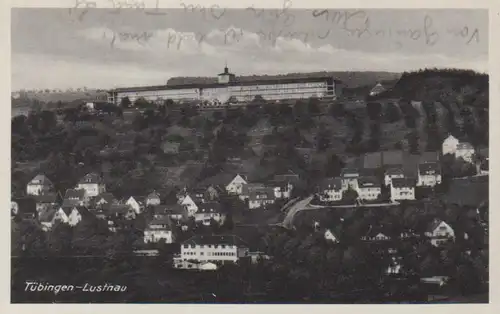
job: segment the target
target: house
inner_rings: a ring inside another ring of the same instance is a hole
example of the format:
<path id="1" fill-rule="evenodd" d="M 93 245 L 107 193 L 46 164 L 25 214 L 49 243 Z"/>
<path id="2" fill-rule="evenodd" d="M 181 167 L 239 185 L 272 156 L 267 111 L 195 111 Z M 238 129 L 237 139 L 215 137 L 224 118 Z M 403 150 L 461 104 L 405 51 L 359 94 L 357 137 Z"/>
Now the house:
<path id="1" fill-rule="evenodd" d="M 390 196 L 392 201 L 403 200 L 415 200 L 415 192 L 416 180 L 412 178 L 393 178 L 390 191 Z"/>
<path id="2" fill-rule="evenodd" d="M 88 204 L 89 202 L 89 197 L 84 189 L 76 189 L 78 190 L 72 189 L 67 189 L 64 198 L 63 203 L 66 201 L 74 202 L 74 206 L 84 206 Z"/>
<path id="3" fill-rule="evenodd" d="M 159 194 L 154 191 L 153 192 L 149 194 L 146 198 L 146 206 L 151 206 L 160 205 L 161 202 Z"/>
<path id="4" fill-rule="evenodd" d="M 456 158 L 461 158 L 465 161 L 471 163 L 473 162 L 473 157 L 475 152 L 474 148 L 470 143 L 464 142 L 463 143 L 459 143 L 456 148 L 455 155 Z"/>
<path id="5" fill-rule="evenodd" d="M 168 211 L 167 209 L 167 214 L 173 222 L 174 221 L 178 222 L 185 221 L 188 217 L 188 212 L 185 206 L 183 206 L 179 204 L 173 204 L 175 205 L 170 205 Z"/>
<path id="6" fill-rule="evenodd" d="M 458 144 L 460 143 L 459 140 L 451 135 L 450 135 L 443 141 L 442 146 L 442 153 L 443 155 L 450 154 L 454 155 L 457 149 Z"/>
<path id="7" fill-rule="evenodd" d="M 161 144 L 161 148 L 165 155 L 166 154 L 178 154 L 179 152 L 180 143 L 176 142 L 166 141 Z"/>
<path id="8" fill-rule="evenodd" d="M 236 263 L 240 258 L 248 256 L 249 252 L 248 246 L 238 237 L 234 235 L 197 235 L 181 243 L 181 250 L 179 258 L 174 260 L 174 267 L 181 268 L 182 261 L 215 262 L 221 263 L 230 262 Z"/>
<path id="9" fill-rule="evenodd" d="M 391 238 L 387 233 L 382 227 L 373 227 L 371 224 L 368 228 L 367 232 L 361 238 L 361 240 L 365 241 L 376 242 L 387 241 L 391 239 Z"/>
<path id="10" fill-rule="evenodd" d="M 44 208 L 40 211 L 38 215 L 38 219 L 42 227 L 43 232 L 44 231 L 49 231 L 53 227 L 54 219 L 55 215 L 59 208 L 59 207 L 55 205 L 50 207 Z"/>
<path id="11" fill-rule="evenodd" d="M 30 197 L 25 197 L 23 198 L 16 198 L 11 200 L 11 216 L 16 217 L 23 219 L 34 219 L 37 217 L 36 202 L 34 198 Z"/>
<path id="12" fill-rule="evenodd" d="M 98 208 L 105 208 L 109 207 L 112 204 L 117 204 L 118 200 L 116 199 L 112 193 L 106 192 L 105 192 L 93 198 L 92 203 L 93 207 Z"/>
<path id="13" fill-rule="evenodd" d="M 217 186 L 209 185 L 210 186 L 206 187 L 205 198 L 206 199 L 209 201 L 213 201 L 219 198 L 220 194 L 221 191 L 219 190 Z"/>
<path id="14" fill-rule="evenodd" d="M 358 194 L 358 198 L 361 200 L 375 200 L 380 196 L 381 192 L 381 185 L 379 181 L 374 177 L 362 177 L 358 179 L 358 188 L 357 190 Z"/>
<path id="15" fill-rule="evenodd" d="M 404 178 L 404 171 L 402 167 L 396 166 L 398 167 L 391 167 L 386 170 L 384 176 L 384 182 L 385 186 L 390 186 L 392 182 L 392 179 L 397 178 Z"/>
<path id="16" fill-rule="evenodd" d="M 130 196 L 124 204 L 129 206 L 138 214 L 142 213 L 143 209 L 142 203 L 137 199 L 132 196 L 131 197 Z"/>
<path id="17" fill-rule="evenodd" d="M 42 174 L 38 174 L 27 184 L 26 191 L 27 195 L 41 195 L 50 192 L 53 188 L 53 184 L 46 176 Z"/>
<path id="18" fill-rule="evenodd" d="M 417 186 L 424 186 L 433 187 L 441 183 L 442 179 L 440 165 L 434 162 L 435 163 L 424 163 L 418 165 L 418 175 Z"/>
<path id="19" fill-rule="evenodd" d="M 370 89 L 369 96 L 375 96 L 385 91 L 385 89 L 382 85 L 381 83 L 377 83 L 371 90 Z"/>
<path id="20" fill-rule="evenodd" d="M 81 189 L 85 190 L 87 195 L 90 197 L 98 196 L 100 194 L 105 192 L 106 190 L 105 185 L 101 178 L 98 174 L 94 173 L 90 173 L 85 176 L 78 182 L 77 189 Z"/>
<path id="21" fill-rule="evenodd" d="M 324 236 L 325 240 L 330 241 L 334 243 L 339 243 L 339 239 L 330 229 L 326 229 L 324 233 Z"/>
<path id="22" fill-rule="evenodd" d="M 199 202 L 197 202 L 189 195 L 187 195 L 183 200 L 180 205 L 185 206 L 186 210 L 187 208 L 188 216 L 190 217 L 194 216 L 194 214 L 198 211 L 198 207 L 197 203 L 202 203 L 197 199 L 195 199 Z"/>
<path id="23" fill-rule="evenodd" d="M 327 178 L 320 184 L 318 193 L 320 201 L 325 202 L 341 201 L 343 195 L 342 180 L 339 178 Z"/>
<path id="24" fill-rule="evenodd" d="M 280 200 L 281 198 L 286 199 L 290 198 L 293 188 L 298 184 L 300 180 L 299 176 L 291 171 L 287 172 L 289 173 L 283 174 L 279 174 L 274 176 L 270 183 L 271 186 L 273 186 L 275 193 L 275 197 Z"/>
<path id="25" fill-rule="evenodd" d="M 200 204 L 199 209 L 194 216 L 196 222 L 201 222 L 206 225 L 210 225 L 213 218 L 217 223 L 222 224 L 226 216 L 222 213 L 220 204 L 216 202 L 208 202 Z"/>
<path id="26" fill-rule="evenodd" d="M 489 174 L 489 152 L 488 147 L 486 147 L 478 150 L 478 154 L 479 160 L 477 166 L 477 173 L 480 175 L 485 175 Z"/>
<path id="27" fill-rule="evenodd" d="M 156 205 L 152 207 L 152 213 L 154 218 L 157 219 L 159 219 L 168 216 L 170 212 L 170 207 L 166 205 Z M 180 204 L 179 206 L 181 206 Z"/>
<path id="28" fill-rule="evenodd" d="M 358 178 L 360 177 L 360 173 L 358 169 L 354 168 L 345 168 L 341 170 L 342 189 L 346 191 L 349 187 L 354 190 L 358 190 Z"/>
<path id="29" fill-rule="evenodd" d="M 248 203 L 249 209 L 253 209 L 262 207 L 266 208 L 265 207 L 270 204 L 274 204 L 276 199 L 275 200 L 274 189 L 270 187 L 265 187 L 264 189 L 260 189 L 251 191 L 249 194 Z"/>
<path id="30" fill-rule="evenodd" d="M 58 203 L 58 194 L 54 193 L 45 193 L 47 194 L 43 194 L 35 196 L 34 198 L 36 202 L 36 208 L 37 212 L 39 212 L 46 208 L 48 208 Z"/>
<path id="31" fill-rule="evenodd" d="M 54 214 L 53 224 L 57 221 L 67 224 L 71 226 L 76 226 L 88 212 L 86 208 L 82 206 L 67 206 L 63 204 Z"/>
<path id="32" fill-rule="evenodd" d="M 266 190 L 266 186 L 264 184 L 260 183 L 247 183 L 249 184 L 245 184 L 242 188 L 242 191 L 240 195 L 239 194 L 239 198 L 243 201 L 249 198 L 251 193 L 253 192 L 262 190 L 262 191 Z"/>
<path id="33" fill-rule="evenodd" d="M 439 219 L 434 219 L 428 226 L 425 235 L 430 239 L 432 246 L 438 246 L 442 243 L 446 242 L 449 240 L 455 240 L 455 235 L 454 230 L 445 222 Z"/>
<path id="34" fill-rule="evenodd" d="M 135 219 L 137 214 L 136 213 L 134 209 L 130 206 L 125 204 L 111 204 L 108 210 L 106 211 L 107 217 L 113 219 L 113 218 L 117 218 L 119 219 L 123 218 L 127 220 L 131 220 Z"/>
<path id="35" fill-rule="evenodd" d="M 247 184 L 249 184 L 248 183 L 245 177 L 239 174 L 237 174 L 225 188 L 228 194 L 239 195 L 242 193 L 243 186 Z"/>
<path id="36" fill-rule="evenodd" d="M 144 231 L 144 243 L 155 243 L 159 242 L 163 239 L 167 244 L 174 243 L 174 236 L 172 230 L 172 224 L 170 218 L 166 217 L 152 219 L 147 226 Z"/>

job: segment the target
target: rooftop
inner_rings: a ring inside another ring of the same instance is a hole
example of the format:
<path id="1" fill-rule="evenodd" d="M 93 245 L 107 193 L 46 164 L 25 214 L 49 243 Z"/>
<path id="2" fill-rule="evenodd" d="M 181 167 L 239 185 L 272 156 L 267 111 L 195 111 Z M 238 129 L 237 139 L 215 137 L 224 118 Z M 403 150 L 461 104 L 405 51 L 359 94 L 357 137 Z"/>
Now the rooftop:
<path id="1" fill-rule="evenodd" d="M 376 187 L 380 187 L 380 183 L 377 179 L 376 177 L 362 177 L 358 179 L 358 184 L 359 188 L 365 188 Z"/>
<path id="2" fill-rule="evenodd" d="M 342 189 L 342 183 L 340 178 L 326 178 L 320 185 L 320 190 L 332 190 L 330 189 L 336 190 L 338 191 Z"/>
<path id="3" fill-rule="evenodd" d="M 101 178 L 98 174 L 94 173 L 90 173 L 86 175 L 79 181 L 79 184 L 98 184 L 102 182 Z"/>
<path id="4" fill-rule="evenodd" d="M 392 185 L 394 188 L 398 188 L 415 187 L 416 183 L 416 180 L 413 178 L 395 178 L 393 179 L 392 180 Z"/>
<path id="5" fill-rule="evenodd" d="M 52 182 L 43 174 L 39 174 L 35 176 L 28 184 L 37 184 L 48 185 L 52 185 Z"/>
<path id="6" fill-rule="evenodd" d="M 421 175 L 426 175 L 440 174 L 440 167 L 438 163 L 434 162 L 429 162 L 431 163 L 427 163 L 419 164 L 418 168 Z"/>
<path id="7" fill-rule="evenodd" d="M 246 243 L 242 239 L 235 235 L 197 235 L 183 242 L 183 244 L 192 245 L 209 245 L 207 244 L 215 245 L 215 244 L 219 245 L 223 244 L 228 245 L 235 245 L 239 247 L 246 246 Z"/>

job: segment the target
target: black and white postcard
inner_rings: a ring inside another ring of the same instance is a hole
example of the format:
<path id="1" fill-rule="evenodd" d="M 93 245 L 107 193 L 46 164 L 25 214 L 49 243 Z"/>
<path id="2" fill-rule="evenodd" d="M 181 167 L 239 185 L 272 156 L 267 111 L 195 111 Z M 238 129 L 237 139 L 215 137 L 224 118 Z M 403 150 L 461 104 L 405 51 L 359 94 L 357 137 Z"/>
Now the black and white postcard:
<path id="1" fill-rule="evenodd" d="M 498 30 L 488 28 L 497 11 L 483 7 L 435 7 L 428 1 L 417 7 L 404 8 L 398 0 L 394 7 L 364 8 L 356 4 L 298 0 L 254 1 L 68 0 L 55 5 L 26 1 L 8 8 L 10 33 L 9 66 L 11 114 L 10 130 L 4 132 L 10 145 L 10 173 L 5 172 L 5 198 L 10 190 L 10 214 L 5 220 L 5 240 L 10 239 L 10 303 L 253 304 L 438 304 L 490 302 L 490 195 L 489 191 L 490 101 L 490 40 Z"/>

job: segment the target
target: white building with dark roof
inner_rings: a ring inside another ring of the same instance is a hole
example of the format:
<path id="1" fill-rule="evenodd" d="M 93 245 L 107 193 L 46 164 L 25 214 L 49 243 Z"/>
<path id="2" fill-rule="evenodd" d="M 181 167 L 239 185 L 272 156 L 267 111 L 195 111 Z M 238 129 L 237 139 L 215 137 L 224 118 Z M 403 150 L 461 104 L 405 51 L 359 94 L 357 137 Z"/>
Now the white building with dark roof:
<path id="1" fill-rule="evenodd" d="M 144 243 L 155 243 L 159 242 L 163 239 L 167 244 L 174 243 L 174 236 L 172 230 L 172 224 L 170 218 L 166 216 L 161 217 L 153 219 L 147 226 L 144 231 Z"/>
<path id="2" fill-rule="evenodd" d="M 415 192 L 416 180 L 412 178 L 393 178 L 390 191 L 390 196 L 392 201 L 403 200 L 415 200 Z"/>
<path id="3" fill-rule="evenodd" d="M 322 182 L 318 188 L 318 194 L 320 201 L 325 202 L 340 201 L 342 198 L 344 189 L 342 187 L 342 180 L 339 178 L 327 178 Z"/>
<path id="4" fill-rule="evenodd" d="M 85 176 L 78 182 L 77 189 L 84 189 L 86 192 L 87 196 L 92 197 L 97 196 L 102 193 L 106 192 L 105 184 L 99 175 L 95 173 L 90 173 Z"/>
<path id="5" fill-rule="evenodd" d="M 397 167 L 393 167 L 389 168 L 385 171 L 384 178 L 384 183 L 386 186 L 390 186 L 392 182 L 393 179 L 398 178 L 403 178 L 405 177 L 403 167 L 395 166 Z"/>
<path id="6" fill-rule="evenodd" d="M 456 148 L 455 155 L 456 158 L 461 158 L 465 161 L 471 163 L 473 162 L 473 157 L 475 152 L 474 148 L 470 143 L 464 142 L 463 143 L 459 143 Z"/>
<path id="7" fill-rule="evenodd" d="M 418 165 L 418 175 L 417 186 L 422 186 L 433 187 L 441 183 L 442 179 L 441 170 L 439 163 L 435 162 L 431 162 Z"/>
<path id="8" fill-rule="evenodd" d="M 188 261 L 189 260 L 209 262 L 237 262 L 242 257 L 248 256 L 249 249 L 246 243 L 238 237 L 234 235 L 197 235 L 185 241 L 181 245 L 180 260 Z"/>
<path id="9" fill-rule="evenodd" d="M 170 99 L 176 101 L 195 101 L 199 103 L 222 104 L 232 99 L 236 102 L 249 102 L 259 96 L 266 100 L 305 99 L 312 97 L 328 99 L 336 99 L 342 93 L 342 82 L 334 78 L 334 73 L 329 72 L 284 74 L 286 75 L 237 76 L 230 72 L 226 65 L 223 72 L 214 77 L 181 77 L 171 78 L 166 85 L 141 87 L 119 88 L 108 91 L 108 102 L 119 104 L 123 98 L 127 97 L 132 103 L 139 98 L 143 98 L 149 101 L 165 100 Z"/>
<path id="10" fill-rule="evenodd" d="M 42 195 L 49 192 L 53 189 L 53 184 L 46 176 L 42 174 L 39 174 L 33 178 L 27 185 L 26 190 L 27 195 Z"/>
<path id="11" fill-rule="evenodd" d="M 381 185 L 379 181 L 378 181 L 376 177 L 362 177 L 358 179 L 358 187 L 357 191 L 358 193 L 358 198 L 361 200 L 376 200 L 381 194 Z"/>

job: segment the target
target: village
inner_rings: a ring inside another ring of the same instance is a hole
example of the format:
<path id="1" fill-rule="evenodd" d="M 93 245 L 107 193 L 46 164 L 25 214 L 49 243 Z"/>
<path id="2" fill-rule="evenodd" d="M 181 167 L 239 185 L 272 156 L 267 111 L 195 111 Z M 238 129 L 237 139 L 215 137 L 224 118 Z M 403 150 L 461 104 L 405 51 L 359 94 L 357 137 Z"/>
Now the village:
<path id="1" fill-rule="evenodd" d="M 218 176 L 218 183 L 197 186 L 185 187 L 177 192 L 174 199 L 162 199 L 158 190 L 146 195 L 133 195 L 117 200 L 97 173 L 90 173 L 83 177 L 74 188 L 63 191 L 55 191 L 52 181 L 41 172 L 26 185 L 26 197 L 11 200 L 12 217 L 36 222 L 43 231 L 50 231 L 56 224 L 64 224 L 73 227 L 88 221 L 104 221 L 110 232 L 115 232 L 141 215 L 147 217 L 145 228 L 141 230 L 143 245 L 138 245 L 134 252 L 139 255 L 158 255 L 158 248 L 148 248 L 147 244 L 177 244 L 178 250 L 173 256 L 171 267 L 179 269 L 213 270 L 226 263 L 236 263 L 241 259 L 248 258 L 255 262 L 260 258 L 273 258 L 249 247 L 238 235 L 228 233 L 222 234 L 197 234 L 180 242 L 183 234 L 198 226 L 222 226 L 232 219 L 220 203 L 221 198 L 231 198 L 248 211 L 274 211 L 285 215 L 284 222 L 299 211 L 310 209 L 326 209 L 363 207 L 392 206 L 432 198 L 433 193 L 442 183 L 441 158 L 448 155 L 470 164 L 476 171 L 472 176 L 488 176 L 488 148 L 477 151 L 468 143 L 461 142 L 451 135 L 442 142 L 442 152 L 426 152 L 419 156 L 412 156 L 413 163 L 407 163 L 408 155 L 400 151 L 388 151 L 366 154 L 361 158 L 362 168 L 347 167 L 342 169 L 340 177 L 327 178 L 315 188 L 316 193 L 304 197 L 294 194 L 294 189 L 300 182 L 301 178 L 291 171 L 278 175 L 268 182 L 250 182 L 244 174 L 237 173 Z M 437 218 L 429 222 L 429 227 L 424 236 L 436 247 L 459 236 L 450 224 Z M 364 241 L 381 241 L 390 239 L 380 228 L 373 227 L 367 234 L 360 235 Z M 320 229 L 321 221 L 315 221 L 313 227 L 317 230 L 323 230 L 324 238 L 332 243 L 340 242 L 333 229 Z M 413 230 L 406 230 L 400 234 L 400 242 L 406 238 L 419 236 Z M 287 223 L 277 222 L 277 226 L 294 229 L 292 220 Z M 398 264 L 389 264 L 388 273 L 398 272 Z"/>

